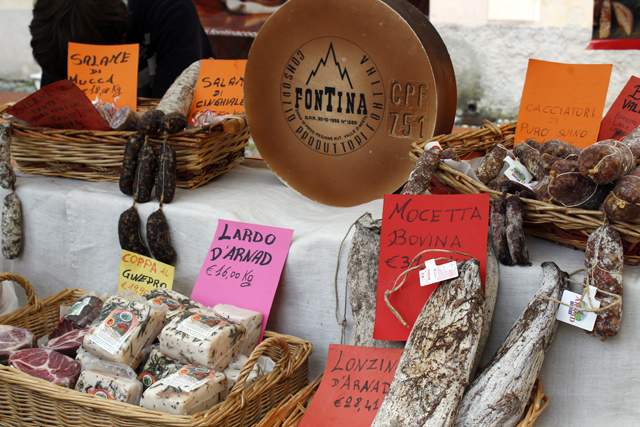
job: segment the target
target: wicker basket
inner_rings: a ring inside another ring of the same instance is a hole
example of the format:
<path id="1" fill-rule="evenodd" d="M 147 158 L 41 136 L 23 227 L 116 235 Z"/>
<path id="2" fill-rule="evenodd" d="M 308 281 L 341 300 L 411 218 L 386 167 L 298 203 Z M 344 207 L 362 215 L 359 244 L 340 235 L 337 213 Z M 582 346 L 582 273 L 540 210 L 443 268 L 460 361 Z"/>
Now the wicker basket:
<path id="1" fill-rule="evenodd" d="M 295 396 L 291 396 L 267 414 L 260 423 L 255 424 L 253 427 L 297 427 L 300 423 L 305 414 L 308 407 L 320 384 L 322 375 L 300 391 Z M 549 403 L 548 397 L 544 395 L 541 379 L 536 379 L 528 402 L 523 415 L 517 427 L 532 427 L 539 416 L 545 410 Z"/>
<path id="2" fill-rule="evenodd" d="M 13 368 L 0 365 L 0 426 L 97 426 L 172 426 L 176 427 L 189 426 L 249 427 L 253 425 L 288 396 L 296 393 L 308 383 L 308 358 L 312 351 L 312 346 L 309 342 L 292 336 L 266 331 L 264 340 L 254 351 L 242 370 L 237 383 L 225 401 L 211 409 L 191 416 L 172 415 L 102 398 L 61 387 L 23 373 Z M 0 275 L 0 280 L 12 280 L 20 284 L 25 290 L 29 299 L 26 306 L 0 318 L 0 324 L 7 324 L 30 329 L 38 338 L 49 333 L 59 320 L 61 305 L 73 303 L 88 291 L 77 289 L 67 289 L 42 300 L 37 298 L 30 284 L 22 276 L 6 273 Z M 276 361 L 275 369 L 246 390 L 244 387 L 248 376 L 256 361 L 262 355 L 266 355 Z"/>
<path id="3" fill-rule="evenodd" d="M 271 410 L 260 422 L 254 425 L 254 427 L 297 427 L 300 423 L 310 402 L 315 394 L 321 381 L 322 374 L 311 383 L 292 396 L 291 395 L 279 405 Z"/>
<path id="4" fill-rule="evenodd" d="M 23 173 L 97 181 L 118 182 L 120 176 L 124 150 L 128 137 L 134 132 L 128 131 L 86 131 L 35 127 L 13 121 L 12 126 L 12 158 Z M 177 187 L 194 189 L 231 169 L 244 157 L 244 147 L 248 144 L 250 133 L 244 114 L 229 116 L 224 122 L 185 130 L 172 134 L 167 139 L 176 152 L 177 160 Z M 139 100 L 138 111 L 143 112 L 154 106 L 158 100 Z M 148 139 L 156 150 L 163 142 L 163 135 L 157 134 Z"/>
<path id="5" fill-rule="evenodd" d="M 587 240 L 590 234 L 607 221 L 602 211 L 570 208 L 530 199 L 523 198 L 525 232 L 530 235 L 542 238 L 576 249 L 585 250 Z M 426 144 L 437 140 L 443 148 L 455 147 L 461 157 L 476 151 L 487 151 L 499 142 L 508 148 L 513 147 L 513 135 L 517 124 L 513 123 L 501 126 L 485 121 L 482 129 L 435 137 L 429 140 L 415 142 L 409 156 L 416 161 Z M 431 182 L 430 189 L 432 193 L 466 194 L 489 193 L 492 201 L 501 193 L 492 190 L 483 184 L 451 168 L 441 162 Z M 629 221 L 609 221 L 609 225 L 617 231 L 623 240 L 625 263 L 633 266 L 640 262 L 640 218 Z"/>

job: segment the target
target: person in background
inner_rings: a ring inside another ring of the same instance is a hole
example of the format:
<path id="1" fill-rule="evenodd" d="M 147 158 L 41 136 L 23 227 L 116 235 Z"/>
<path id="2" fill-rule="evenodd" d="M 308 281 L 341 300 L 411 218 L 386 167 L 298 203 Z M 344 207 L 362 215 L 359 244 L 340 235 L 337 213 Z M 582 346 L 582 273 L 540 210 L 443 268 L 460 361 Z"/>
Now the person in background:
<path id="1" fill-rule="evenodd" d="M 197 60 L 215 57 L 211 44 L 200 22 L 198 14 L 192 0 L 98 0 L 36 0 L 30 27 L 33 56 L 43 70 L 42 86 L 67 78 L 68 42 L 102 45 L 129 44 L 140 44 L 138 83 L 138 97 L 161 98 L 169 87 L 182 71 Z"/>

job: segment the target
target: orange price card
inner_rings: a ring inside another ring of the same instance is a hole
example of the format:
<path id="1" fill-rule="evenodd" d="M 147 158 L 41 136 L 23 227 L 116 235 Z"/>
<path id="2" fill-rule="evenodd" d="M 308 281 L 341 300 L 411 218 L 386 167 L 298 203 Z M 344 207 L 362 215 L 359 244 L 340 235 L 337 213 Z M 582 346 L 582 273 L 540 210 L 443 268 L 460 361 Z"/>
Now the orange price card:
<path id="1" fill-rule="evenodd" d="M 612 69 L 612 64 L 564 64 L 530 59 L 526 76 L 519 112 L 515 137 L 515 144 L 531 138 L 541 143 L 548 140 L 557 139 L 584 148 L 597 141 Z"/>
<path id="2" fill-rule="evenodd" d="M 246 60 L 222 60 L 206 59 L 202 61 L 193 101 L 189 115 L 189 123 L 193 125 L 195 116 L 207 110 L 211 111 L 217 116 L 240 113 L 244 111 L 244 103 L 243 94 Z"/>
<path id="3" fill-rule="evenodd" d="M 103 102 L 109 102 L 120 108 L 126 106 L 134 110 L 137 110 L 137 84 L 139 49 L 139 44 L 117 45 L 94 45 L 75 43 L 70 42 L 68 50 L 68 71 L 69 79 L 79 86 L 91 101 L 98 99 Z"/>

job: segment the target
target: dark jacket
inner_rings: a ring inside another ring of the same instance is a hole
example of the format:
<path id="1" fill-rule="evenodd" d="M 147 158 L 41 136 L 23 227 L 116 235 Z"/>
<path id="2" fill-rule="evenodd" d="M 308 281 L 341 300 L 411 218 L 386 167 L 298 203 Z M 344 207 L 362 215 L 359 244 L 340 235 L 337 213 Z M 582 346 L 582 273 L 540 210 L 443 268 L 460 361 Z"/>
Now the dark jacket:
<path id="1" fill-rule="evenodd" d="M 161 98 L 168 88 L 184 69 L 199 59 L 213 58 L 214 54 L 211 44 L 200 22 L 198 13 L 192 0 L 128 0 L 128 6 L 131 13 L 131 25 L 127 38 L 127 44 L 140 44 L 138 84 L 138 97 Z M 43 72 L 41 85 L 45 86 L 55 80 Z"/>

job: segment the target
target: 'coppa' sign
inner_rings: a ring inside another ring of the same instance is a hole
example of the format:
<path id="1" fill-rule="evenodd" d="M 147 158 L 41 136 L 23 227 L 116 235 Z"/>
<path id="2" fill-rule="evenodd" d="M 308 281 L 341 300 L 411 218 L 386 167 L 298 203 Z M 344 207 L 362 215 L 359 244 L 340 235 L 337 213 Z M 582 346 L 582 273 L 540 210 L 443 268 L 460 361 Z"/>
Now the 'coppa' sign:
<path id="1" fill-rule="evenodd" d="M 174 277 L 174 267 L 144 256 L 129 251 L 123 250 L 122 252 L 119 272 L 118 287 L 118 293 L 122 290 L 131 290 L 141 296 L 154 289 L 159 287 L 168 289 L 172 289 Z"/>

